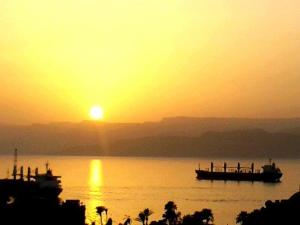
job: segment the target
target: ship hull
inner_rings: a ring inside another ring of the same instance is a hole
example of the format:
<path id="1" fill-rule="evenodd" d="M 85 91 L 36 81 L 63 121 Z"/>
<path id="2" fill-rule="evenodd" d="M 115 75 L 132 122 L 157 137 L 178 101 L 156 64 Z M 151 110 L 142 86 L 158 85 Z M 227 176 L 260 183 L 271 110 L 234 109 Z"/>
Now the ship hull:
<path id="1" fill-rule="evenodd" d="M 21 180 L 2 179 L 1 181 L 0 179 L 0 194 L 1 198 L 10 196 L 13 197 L 22 197 L 20 198 L 27 197 L 37 197 L 51 199 L 57 198 L 62 191 L 62 188 L 59 187 L 55 188 L 41 188 L 34 182 L 32 182 Z"/>
<path id="2" fill-rule="evenodd" d="M 254 173 L 248 172 L 250 173 L 239 172 L 241 173 L 235 172 L 213 172 L 202 170 L 196 170 L 197 178 L 201 180 L 223 180 L 244 181 L 252 181 L 273 182 L 279 182 L 282 175 L 281 173 Z"/>

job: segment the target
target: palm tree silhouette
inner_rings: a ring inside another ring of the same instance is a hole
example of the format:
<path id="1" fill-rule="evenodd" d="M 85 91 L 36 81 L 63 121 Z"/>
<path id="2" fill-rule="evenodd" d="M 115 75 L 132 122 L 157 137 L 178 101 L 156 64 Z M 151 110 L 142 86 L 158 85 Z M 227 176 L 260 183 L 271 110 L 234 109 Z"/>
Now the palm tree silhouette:
<path id="1" fill-rule="evenodd" d="M 146 208 L 146 210 L 145 208 L 143 212 L 145 216 L 145 224 L 148 225 L 148 222 L 149 216 L 153 214 L 153 211 L 148 208 Z"/>
<path id="2" fill-rule="evenodd" d="M 245 211 L 241 211 L 238 215 L 236 219 L 236 223 L 238 223 L 242 225 L 245 225 L 246 223 L 246 221 L 248 217 L 248 213 Z"/>
<path id="3" fill-rule="evenodd" d="M 112 225 L 112 221 L 113 222 L 111 218 L 110 217 L 107 221 L 106 225 Z"/>
<path id="4" fill-rule="evenodd" d="M 207 225 L 214 221 L 214 219 L 211 209 L 208 209 L 206 208 L 204 209 L 200 212 L 202 217 L 202 221 L 204 225 Z"/>
<path id="5" fill-rule="evenodd" d="M 104 206 L 99 206 L 97 207 L 96 207 L 98 215 L 99 213 L 100 219 L 100 224 L 103 225 L 102 214 L 104 211 L 106 215 L 106 224 L 108 222 L 107 219 L 107 213 L 108 209 Z"/>
<path id="6" fill-rule="evenodd" d="M 176 213 L 177 208 L 176 204 L 172 201 L 169 201 L 165 206 L 165 214 L 164 212 L 163 217 L 168 223 L 168 225 L 176 225 L 178 221 L 178 220 L 180 217 L 180 212 Z"/>
<path id="7" fill-rule="evenodd" d="M 181 225 L 206 225 L 213 224 L 214 218 L 211 210 L 209 209 L 204 209 L 201 211 L 195 211 L 193 215 L 188 215 L 184 216 L 182 221 Z"/>
<path id="8" fill-rule="evenodd" d="M 135 220 L 140 222 L 143 224 L 141 225 L 145 225 L 146 217 L 145 213 L 144 212 L 140 212 L 138 215 L 138 216 Z"/>
<path id="9" fill-rule="evenodd" d="M 131 219 L 129 216 L 124 217 L 127 219 L 125 220 L 123 225 L 131 225 L 132 220 Z"/>

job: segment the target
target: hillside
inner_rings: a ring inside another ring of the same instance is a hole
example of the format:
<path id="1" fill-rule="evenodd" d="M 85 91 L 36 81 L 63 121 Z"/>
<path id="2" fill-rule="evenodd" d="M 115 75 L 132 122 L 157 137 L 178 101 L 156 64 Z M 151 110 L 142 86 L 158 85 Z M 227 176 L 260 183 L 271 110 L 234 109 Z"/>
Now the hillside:
<path id="1" fill-rule="evenodd" d="M 23 154 L 52 154 L 75 155 L 101 155 L 124 156 L 147 156 L 194 157 L 198 156 L 215 157 L 300 157 L 300 135 L 299 131 L 300 123 L 300 119 L 265 119 L 203 118 L 195 118 L 180 117 L 176 118 L 167 118 L 159 122 L 143 123 L 96 123 L 92 122 L 72 123 L 35 124 L 26 126 L 6 125 L 0 125 L 0 154 L 10 154 L 15 147 L 19 148 Z"/>

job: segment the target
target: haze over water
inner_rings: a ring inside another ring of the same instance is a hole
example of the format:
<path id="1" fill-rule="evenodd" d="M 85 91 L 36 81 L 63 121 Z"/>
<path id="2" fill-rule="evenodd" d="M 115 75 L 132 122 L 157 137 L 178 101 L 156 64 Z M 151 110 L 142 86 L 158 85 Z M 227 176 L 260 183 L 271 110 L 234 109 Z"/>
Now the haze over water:
<path id="1" fill-rule="evenodd" d="M 282 182 L 277 184 L 223 181 L 197 181 L 195 171 L 199 162 L 203 168 L 209 167 L 210 159 L 174 158 L 148 158 L 120 157 L 79 157 L 71 156 L 67 157 L 51 156 L 19 156 L 19 165 L 37 167 L 41 173 L 45 167 L 44 163 L 48 160 L 55 175 L 62 175 L 63 192 L 60 196 L 64 199 L 79 199 L 87 206 L 87 223 L 98 219 L 95 210 L 96 206 L 103 205 L 108 207 L 108 216 L 113 218 L 115 223 L 123 222 L 125 215 L 129 215 L 134 219 L 140 211 L 148 207 L 155 212 L 149 220 L 156 220 L 161 218 L 165 203 L 170 200 L 174 200 L 183 215 L 205 208 L 212 208 L 215 218 L 215 224 L 219 225 L 226 224 L 235 224 L 235 219 L 238 213 L 242 210 L 252 211 L 253 209 L 262 207 L 266 200 L 286 199 L 298 190 L 300 179 L 300 160 L 274 160 L 283 172 Z M 212 160 L 217 164 L 222 165 L 225 160 L 229 165 L 235 166 L 238 161 L 243 165 L 249 165 L 254 161 L 257 168 L 264 164 L 267 160 L 252 159 L 247 160 L 231 159 Z M 0 156 L 0 171 L 1 177 L 6 177 L 8 167 L 11 171 L 13 163 L 13 156 Z M 136 220 L 133 224 L 140 224 Z"/>

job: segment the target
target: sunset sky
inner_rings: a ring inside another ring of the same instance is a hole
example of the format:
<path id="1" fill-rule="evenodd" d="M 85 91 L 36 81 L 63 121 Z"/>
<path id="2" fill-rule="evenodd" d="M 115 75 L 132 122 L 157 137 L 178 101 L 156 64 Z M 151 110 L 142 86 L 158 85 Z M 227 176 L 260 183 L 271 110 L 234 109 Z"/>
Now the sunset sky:
<path id="1" fill-rule="evenodd" d="M 300 0 L 217 0 L 213 1 L 205 0 L 86 0 L 1 0 L 0 8 L 0 122 L 26 124 L 35 122 L 70 121 L 78 122 L 89 118 L 89 110 L 94 105 L 100 105 L 104 109 L 104 121 L 132 122 L 153 121 L 169 116 L 232 117 L 300 117 Z"/>

